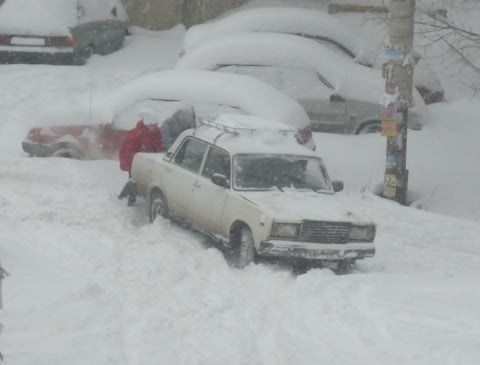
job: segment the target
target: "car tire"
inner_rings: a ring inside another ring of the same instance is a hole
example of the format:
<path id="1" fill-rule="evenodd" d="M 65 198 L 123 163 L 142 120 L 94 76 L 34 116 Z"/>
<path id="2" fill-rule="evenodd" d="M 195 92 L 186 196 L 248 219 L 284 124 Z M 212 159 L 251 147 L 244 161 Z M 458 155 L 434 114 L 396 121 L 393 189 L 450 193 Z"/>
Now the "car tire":
<path id="1" fill-rule="evenodd" d="M 361 124 L 358 128 L 356 132 L 356 134 L 362 134 L 377 133 L 381 131 L 381 122 L 379 121 L 369 121 Z"/>
<path id="2" fill-rule="evenodd" d="M 334 271 L 338 274 L 346 274 L 352 271 L 352 270 L 355 265 L 356 260 L 341 260 L 337 262 L 337 267 Z"/>
<path id="3" fill-rule="evenodd" d="M 247 226 L 243 226 L 240 230 L 239 235 L 239 240 L 236 244 L 235 249 L 235 256 L 234 258 L 236 267 L 242 269 L 247 266 L 255 260 L 256 251 L 255 250 L 255 246 L 251 229 Z"/>
<path id="4" fill-rule="evenodd" d="M 155 190 L 150 193 L 148 207 L 148 214 L 150 223 L 153 223 L 157 217 L 162 216 L 160 217 L 168 218 L 168 204 L 166 199 L 163 193 L 159 190 Z"/>
<path id="5" fill-rule="evenodd" d="M 51 153 L 50 157 L 58 157 L 76 159 L 82 159 L 83 155 L 81 151 L 75 146 L 61 146 L 55 150 Z"/>

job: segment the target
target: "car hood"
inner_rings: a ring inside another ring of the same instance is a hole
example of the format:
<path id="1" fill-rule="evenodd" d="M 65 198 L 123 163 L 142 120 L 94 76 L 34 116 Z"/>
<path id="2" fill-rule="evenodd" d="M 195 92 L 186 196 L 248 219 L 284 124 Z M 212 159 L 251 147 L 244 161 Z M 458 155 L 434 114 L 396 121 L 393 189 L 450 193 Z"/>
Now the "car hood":
<path id="1" fill-rule="evenodd" d="M 318 193 L 311 191 L 295 191 L 286 189 L 282 193 L 281 191 L 251 192 L 241 192 L 240 196 L 257 206 L 272 218 L 278 221 L 297 221 L 306 220 L 329 221 L 351 222 L 362 223 L 372 223 L 370 219 L 363 215 L 353 212 L 346 202 L 340 201 L 334 193 Z"/>

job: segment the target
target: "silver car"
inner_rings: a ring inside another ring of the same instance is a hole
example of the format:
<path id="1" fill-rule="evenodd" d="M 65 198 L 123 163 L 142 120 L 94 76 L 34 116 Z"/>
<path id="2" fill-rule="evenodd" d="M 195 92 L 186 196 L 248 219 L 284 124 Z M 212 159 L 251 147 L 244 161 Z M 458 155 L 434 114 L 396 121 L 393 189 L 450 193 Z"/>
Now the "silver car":
<path id="1" fill-rule="evenodd" d="M 270 66 L 239 65 L 221 66 L 216 70 L 253 76 L 269 83 L 294 98 L 302 105 L 309 116 L 312 123 L 313 131 L 344 134 L 359 134 L 379 132 L 381 127 L 381 118 L 382 108 L 380 104 L 373 103 L 352 98 L 347 98 L 335 92 L 334 88 L 320 73 L 309 70 Z M 409 115 L 409 125 L 421 129 L 421 116 L 412 111 Z"/>
<path id="2" fill-rule="evenodd" d="M 312 127 L 317 131 L 350 134 L 378 132 L 380 128 L 385 95 L 385 81 L 378 71 L 359 65 L 314 41 L 293 35 L 273 33 L 249 33 L 229 34 L 206 41 L 181 57 L 177 63 L 176 69 L 199 69 L 244 74 L 263 80 L 297 100 L 305 109 L 312 122 Z M 409 128 L 419 130 L 428 115 L 424 104 L 418 92 L 413 90 L 415 104 L 409 111 Z"/>

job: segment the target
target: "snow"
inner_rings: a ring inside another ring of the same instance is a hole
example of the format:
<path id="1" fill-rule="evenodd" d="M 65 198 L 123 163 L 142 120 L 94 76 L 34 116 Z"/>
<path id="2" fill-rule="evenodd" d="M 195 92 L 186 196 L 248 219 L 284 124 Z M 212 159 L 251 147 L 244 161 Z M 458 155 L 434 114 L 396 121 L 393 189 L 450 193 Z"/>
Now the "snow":
<path id="1" fill-rule="evenodd" d="M 298 130 L 289 125 L 270 120 L 256 116 L 233 114 L 221 114 L 212 121 L 201 122 L 199 123 L 200 127 L 196 130 L 190 129 L 183 132 L 184 135 L 194 135 L 233 153 L 260 153 L 264 154 L 273 153 L 278 153 L 279 149 L 287 154 L 310 156 L 315 156 L 314 152 L 307 150 L 296 141 L 295 135 Z"/>
<path id="2" fill-rule="evenodd" d="M 314 37 L 327 38 L 337 42 L 341 44 L 354 54 L 357 61 L 362 59 L 362 48 L 363 42 L 361 38 L 352 33 L 346 31 L 338 22 L 334 17 L 324 12 L 301 8 L 265 7 L 260 8 L 252 8 L 239 11 L 215 21 L 194 26 L 188 29 L 185 35 L 183 43 L 183 48 L 184 52 L 189 53 L 201 43 L 218 36 L 234 32 L 274 32 L 296 34 L 303 34 Z"/>
<path id="3" fill-rule="evenodd" d="M 38 0 L 6 0 L 0 9 L 0 32 L 4 34 L 18 34 L 35 35 L 58 36 L 71 36 L 70 31 L 68 28 L 68 22 L 58 22 L 54 14 Z M 64 1 L 58 5 L 65 4 L 61 9 L 63 10 L 62 15 L 71 20 L 75 15 L 76 7 L 64 6 L 68 5 L 69 1 Z"/>
<path id="4" fill-rule="evenodd" d="M 429 106 L 432 121 L 421 131 L 409 133 L 408 158 L 410 188 L 422 201 L 422 209 L 401 206 L 371 194 L 382 177 L 385 164 L 385 139 L 377 135 L 349 136 L 316 134 L 317 152 L 323 156 L 331 177 L 345 180 L 345 191 L 336 195 L 356 212 L 369 217 L 377 224 L 376 257 L 360 262 L 351 274 L 337 276 L 329 270 L 313 269 L 302 275 L 294 275 L 289 267 L 264 263 L 237 270 L 231 268 L 218 250 L 208 245 L 201 236 L 163 219 L 149 225 L 142 200 L 132 209 L 116 197 L 127 178 L 118 168 L 118 162 L 30 158 L 22 152 L 20 142 L 37 114 L 65 97 L 73 101 L 96 99 L 137 77 L 175 64 L 184 29 L 177 28 L 167 32 L 144 32 L 137 28 L 122 50 L 106 57 L 94 55 L 84 67 L 0 65 L 2 119 L 0 123 L 0 260 L 11 275 L 3 281 L 3 305 L 0 320 L 4 327 L 0 342 L 5 364 L 94 365 L 119 364 L 354 364 L 475 365 L 480 363 L 480 297 L 477 290 L 480 277 L 480 201 L 478 164 L 480 100 L 459 87 L 452 77 L 444 79 L 450 102 Z"/>

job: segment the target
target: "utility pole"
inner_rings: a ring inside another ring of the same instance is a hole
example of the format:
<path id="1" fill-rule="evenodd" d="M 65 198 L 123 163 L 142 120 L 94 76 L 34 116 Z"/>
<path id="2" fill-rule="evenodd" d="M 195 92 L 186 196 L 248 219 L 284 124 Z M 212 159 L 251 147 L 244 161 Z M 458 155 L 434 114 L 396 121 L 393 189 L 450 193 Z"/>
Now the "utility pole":
<path id="1" fill-rule="evenodd" d="M 384 108 L 382 118 L 382 135 L 387 136 L 386 163 L 384 181 L 383 196 L 405 205 L 407 204 L 408 179 L 408 171 L 406 167 L 407 137 L 408 109 L 411 104 L 412 98 L 413 73 L 415 64 L 413 46 L 415 0 L 390 0 L 390 27 L 389 44 L 385 49 L 385 55 L 388 61 L 384 66 L 383 72 L 386 79 Z"/>

